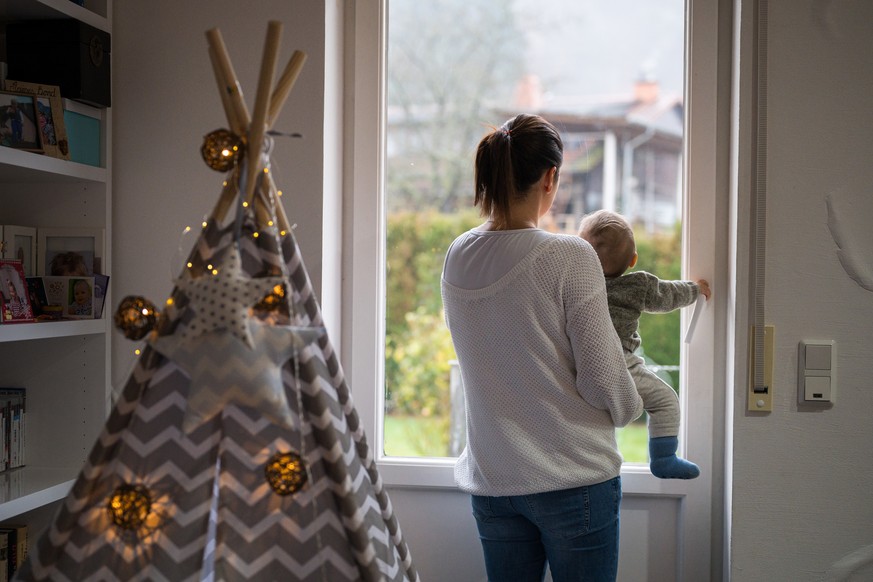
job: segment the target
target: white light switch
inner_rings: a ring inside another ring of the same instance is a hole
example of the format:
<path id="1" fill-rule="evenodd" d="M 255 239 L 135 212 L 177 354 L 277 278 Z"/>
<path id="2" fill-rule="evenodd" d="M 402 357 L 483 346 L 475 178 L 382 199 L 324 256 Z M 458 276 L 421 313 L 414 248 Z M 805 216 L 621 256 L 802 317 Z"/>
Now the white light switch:
<path id="1" fill-rule="evenodd" d="M 831 354 L 832 350 L 830 345 L 824 345 L 806 344 L 806 369 L 823 370 L 831 370 Z"/>
<path id="2" fill-rule="evenodd" d="M 830 403 L 834 402 L 834 391 L 836 384 L 835 356 L 836 348 L 834 340 L 808 340 L 800 342 L 798 358 L 798 399 L 801 404 Z"/>
<path id="3" fill-rule="evenodd" d="M 830 402 L 830 396 L 831 381 L 830 377 L 813 376 L 806 376 L 805 383 L 804 389 L 805 397 L 806 402 Z"/>

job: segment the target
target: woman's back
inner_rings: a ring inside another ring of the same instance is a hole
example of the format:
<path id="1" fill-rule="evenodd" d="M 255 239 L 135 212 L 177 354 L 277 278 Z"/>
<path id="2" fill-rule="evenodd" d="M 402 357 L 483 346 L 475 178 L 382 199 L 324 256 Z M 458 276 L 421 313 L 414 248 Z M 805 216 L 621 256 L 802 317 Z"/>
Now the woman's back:
<path id="1" fill-rule="evenodd" d="M 536 228 L 504 231 L 471 231 L 459 237 L 448 251 L 444 273 L 443 294 L 447 322 L 458 354 L 467 404 L 468 444 L 456 466 L 456 479 L 462 490 L 481 495 L 513 495 L 542 492 L 602 482 L 619 474 L 621 458 L 616 449 L 614 427 L 628 423 L 641 412 L 637 395 L 627 376 L 619 346 L 606 311 L 604 280 L 594 251 L 578 237 L 549 234 Z M 582 353 L 575 353 L 574 346 L 590 346 Z"/>

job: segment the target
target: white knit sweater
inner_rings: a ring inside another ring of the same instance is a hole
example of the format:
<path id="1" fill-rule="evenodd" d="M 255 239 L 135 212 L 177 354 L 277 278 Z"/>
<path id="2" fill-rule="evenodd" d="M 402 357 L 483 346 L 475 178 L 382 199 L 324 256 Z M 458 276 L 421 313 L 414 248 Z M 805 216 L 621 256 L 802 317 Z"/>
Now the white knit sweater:
<path id="1" fill-rule="evenodd" d="M 455 479 L 461 490 L 478 495 L 499 496 L 529 494 L 599 483 L 619 475 L 622 460 L 616 446 L 615 427 L 625 425 L 643 413 L 641 400 L 626 369 L 622 349 L 608 314 L 604 279 L 599 261 L 590 245 L 577 236 L 547 234 L 532 228 L 511 233 L 473 230 L 460 236 L 448 251 L 442 282 L 442 293 L 446 317 L 459 361 L 466 401 L 467 445 L 455 465 Z M 537 236 L 532 249 L 495 281 L 479 288 L 465 289 L 449 284 L 447 274 L 476 272 L 484 254 L 464 251 L 476 245 L 485 246 L 493 259 L 499 259 L 502 247 L 510 254 L 520 246 L 511 242 L 515 236 Z"/>

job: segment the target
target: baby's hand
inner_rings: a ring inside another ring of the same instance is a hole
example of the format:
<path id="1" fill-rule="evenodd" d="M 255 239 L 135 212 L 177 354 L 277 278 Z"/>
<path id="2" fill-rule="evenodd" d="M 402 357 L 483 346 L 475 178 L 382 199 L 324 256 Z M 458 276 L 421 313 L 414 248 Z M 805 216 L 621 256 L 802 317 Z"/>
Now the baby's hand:
<path id="1" fill-rule="evenodd" d="M 696 281 L 699 289 L 699 293 L 703 295 L 709 301 L 711 294 L 711 290 L 709 284 L 706 280 L 701 279 L 701 280 Z"/>

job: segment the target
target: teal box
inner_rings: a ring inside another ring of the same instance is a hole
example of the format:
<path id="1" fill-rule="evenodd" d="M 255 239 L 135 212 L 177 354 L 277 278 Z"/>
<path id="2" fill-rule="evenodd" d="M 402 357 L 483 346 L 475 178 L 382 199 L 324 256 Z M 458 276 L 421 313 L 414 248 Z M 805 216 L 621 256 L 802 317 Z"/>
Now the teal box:
<path id="1" fill-rule="evenodd" d="M 64 110 L 64 122 L 69 145 L 71 161 L 98 167 L 101 166 L 100 120 L 99 119 L 68 110 Z"/>

